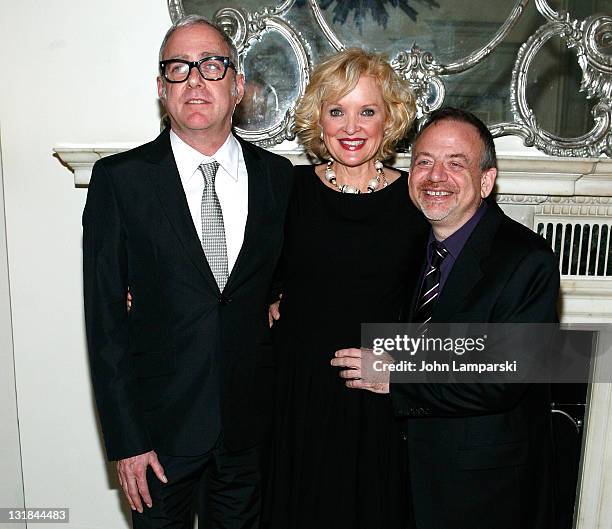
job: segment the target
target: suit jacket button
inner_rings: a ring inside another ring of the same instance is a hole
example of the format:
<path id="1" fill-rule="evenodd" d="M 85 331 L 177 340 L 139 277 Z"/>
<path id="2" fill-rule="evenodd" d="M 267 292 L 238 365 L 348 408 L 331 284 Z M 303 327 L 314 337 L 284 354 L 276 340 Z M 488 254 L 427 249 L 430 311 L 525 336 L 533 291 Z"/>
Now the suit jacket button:
<path id="1" fill-rule="evenodd" d="M 220 296 L 218 299 L 218 303 L 221 305 L 227 305 L 231 300 L 228 298 L 224 296 Z"/>

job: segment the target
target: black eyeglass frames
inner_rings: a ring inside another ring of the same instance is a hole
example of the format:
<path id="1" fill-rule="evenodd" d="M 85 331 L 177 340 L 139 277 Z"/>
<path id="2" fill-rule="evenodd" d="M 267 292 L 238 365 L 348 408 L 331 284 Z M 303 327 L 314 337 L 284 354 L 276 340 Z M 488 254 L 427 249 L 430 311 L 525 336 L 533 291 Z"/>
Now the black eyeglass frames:
<path id="1" fill-rule="evenodd" d="M 221 56 L 208 56 L 196 61 L 190 61 L 179 59 L 170 59 L 159 62 L 160 71 L 163 77 L 170 83 L 178 83 L 186 81 L 190 74 L 192 68 L 197 68 L 201 76 L 206 80 L 212 81 L 221 80 L 225 77 L 228 68 L 236 69 L 235 65 L 230 61 L 229 57 Z"/>

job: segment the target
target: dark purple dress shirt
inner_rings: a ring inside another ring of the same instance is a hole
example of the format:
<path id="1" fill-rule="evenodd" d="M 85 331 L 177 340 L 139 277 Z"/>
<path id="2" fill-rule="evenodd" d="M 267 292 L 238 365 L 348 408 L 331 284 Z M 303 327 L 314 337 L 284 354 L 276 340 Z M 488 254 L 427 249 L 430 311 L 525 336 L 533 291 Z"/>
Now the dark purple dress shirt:
<path id="1" fill-rule="evenodd" d="M 474 229 L 485 213 L 488 208 L 487 200 L 483 200 L 480 206 L 474 215 L 460 228 L 440 243 L 449 251 L 440 268 L 440 284 L 439 291 L 442 292 L 445 283 L 463 247 L 469 238 Z M 427 261 L 424 270 L 428 270 L 431 265 L 434 244 L 435 240 L 433 232 L 431 230 L 428 242 Z"/>

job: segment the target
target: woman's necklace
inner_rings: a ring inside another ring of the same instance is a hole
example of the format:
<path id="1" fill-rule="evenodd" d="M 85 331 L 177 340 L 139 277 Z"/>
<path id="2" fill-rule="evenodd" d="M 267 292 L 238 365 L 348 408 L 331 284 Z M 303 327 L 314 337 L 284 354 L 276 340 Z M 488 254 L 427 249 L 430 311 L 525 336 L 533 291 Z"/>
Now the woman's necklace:
<path id="1" fill-rule="evenodd" d="M 327 181 L 342 193 L 360 194 L 361 190 L 354 186 L 348 184 L 338 185 L 336 179 L 336 174 L 332 168 L 333 160 L 330 160 L 327 164 L 325 171 L 325 177 Z M 376 160 L 374 165 L 377 173 L 376 177 L 369 180 L 367 187 L 367 192 L 372 193 L 378 189 L 382 177 L 383 184 L 383 188 L 388 185 L 383 169 L 383 165 L 380 160 Z"/>

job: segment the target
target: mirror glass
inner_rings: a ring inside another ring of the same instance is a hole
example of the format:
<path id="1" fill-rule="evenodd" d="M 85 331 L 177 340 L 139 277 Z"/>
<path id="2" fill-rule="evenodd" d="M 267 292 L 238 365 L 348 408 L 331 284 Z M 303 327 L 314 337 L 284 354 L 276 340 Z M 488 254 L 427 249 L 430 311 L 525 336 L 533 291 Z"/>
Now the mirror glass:
<path id="1" fill-rule="evenodd" d="M 243 64 L 246 82 L 243 100 L 237 108 L 234 117 L 234 124 L 242 130 L 251 131 L 267 129 L 280 123 L 298 95 L 299 91 L 300 76 L 297 61 L 292 49 L 285 38 L 277 32 L 268 32 L 261 39 L 250 46 L 243 58 Z"/>

